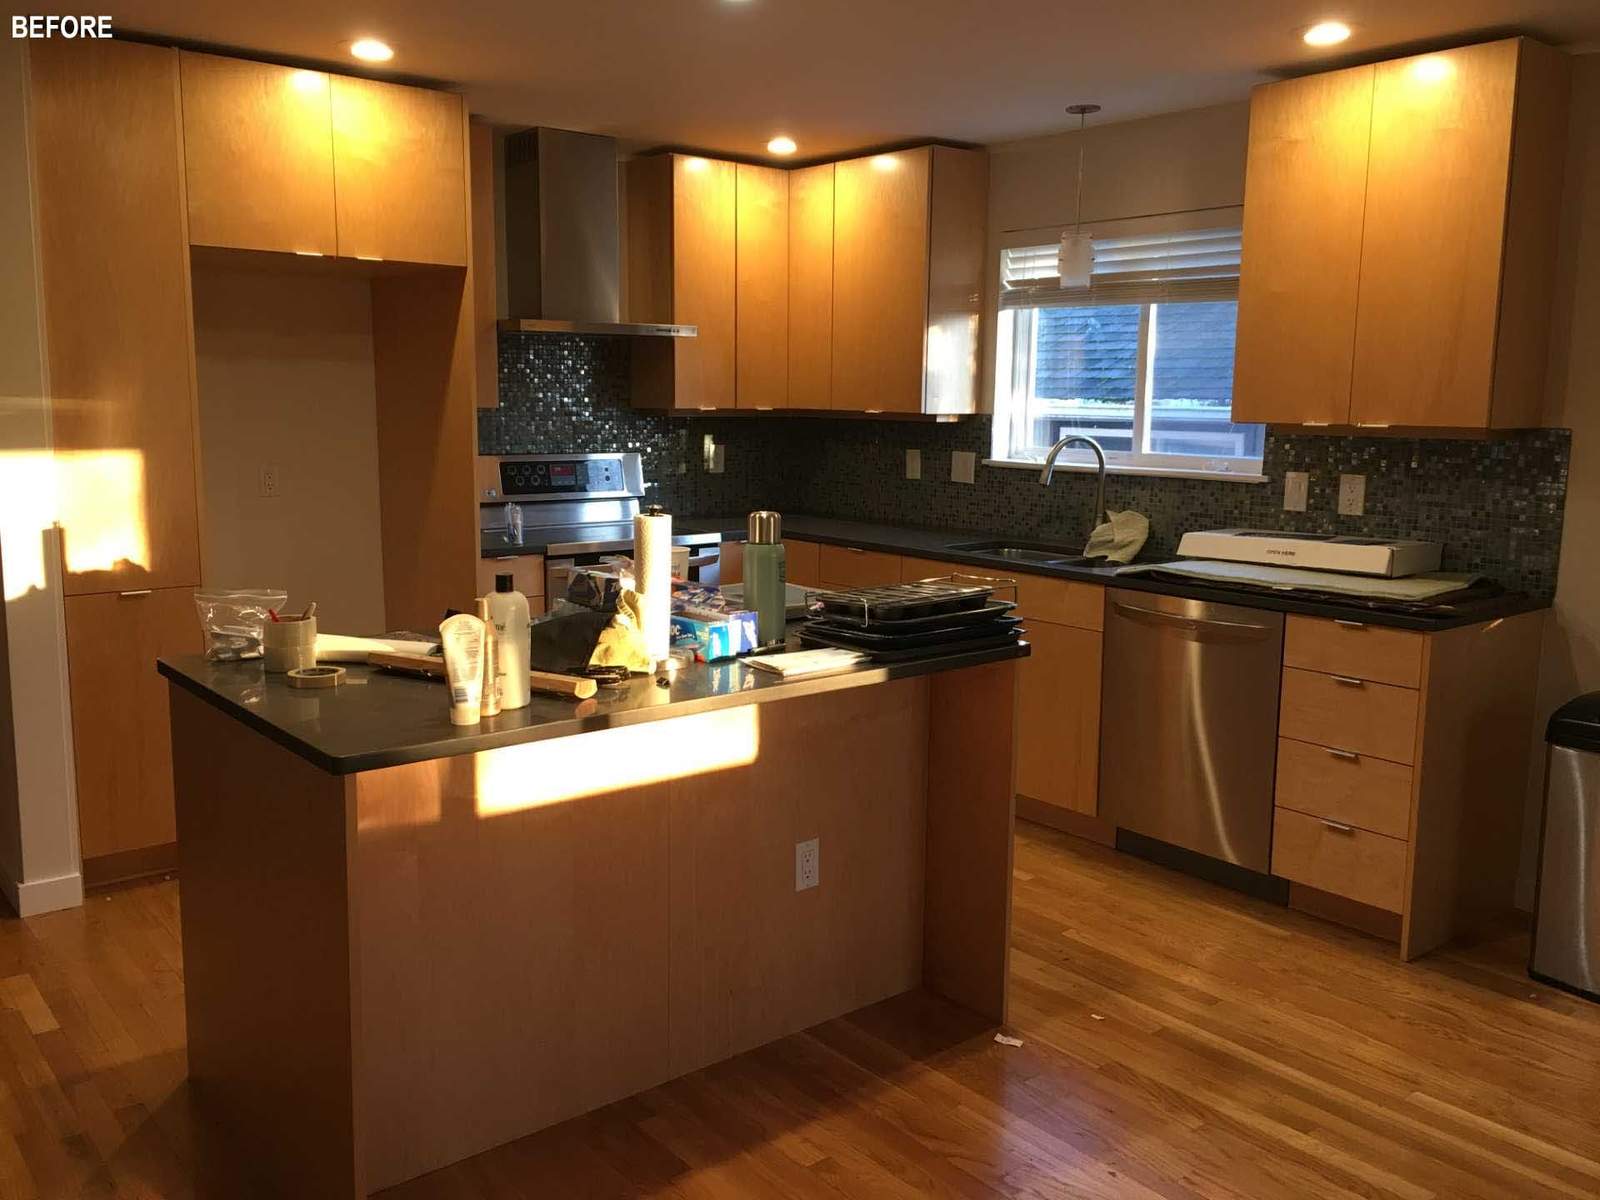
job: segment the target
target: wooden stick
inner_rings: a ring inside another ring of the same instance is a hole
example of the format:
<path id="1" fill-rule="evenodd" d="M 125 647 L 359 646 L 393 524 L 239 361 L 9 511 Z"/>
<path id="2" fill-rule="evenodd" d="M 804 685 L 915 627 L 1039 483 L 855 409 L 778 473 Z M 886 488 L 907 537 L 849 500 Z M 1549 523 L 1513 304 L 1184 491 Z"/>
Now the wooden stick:
<path id="1" fill-rule="evenodd" d="M 594 697 L 598 691 L 595 679 L 534 670 L 530 672 L 530 689 L 535 692 L 554 695 L 573 700 L 582 700 Z M 368 654 L 368 664 L 387 669 L 443 679 L 446 673 L 443 659 L 437 656 L 404 654 L 375 651 Z"/>

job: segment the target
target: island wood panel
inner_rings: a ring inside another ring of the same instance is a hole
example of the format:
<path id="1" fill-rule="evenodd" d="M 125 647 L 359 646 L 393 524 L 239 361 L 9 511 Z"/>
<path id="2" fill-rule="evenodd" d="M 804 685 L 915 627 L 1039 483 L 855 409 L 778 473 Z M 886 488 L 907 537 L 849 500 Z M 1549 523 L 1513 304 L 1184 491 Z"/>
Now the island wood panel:
<path id="1" fill-rule="evenodd" d="M 927 679 L 853 688 L 361 774 L 355 784 L 368 1181 L 382 1187 L 917 984 L 923 968 L 924 904 L 957 909 L 931 925 L 946 965 L 928 983 L 963 1003 L 968 988 L 990 1009 L 1003 989 L 1004 926 L 992 926 L 1009 893 L 1009 802 L 995 747 L 1009 755 L 1009 671 L 991 676 L 984 669 L 952 675 L 969 682 L 963 720 L 933 749 Z M 820 887 L 794 891 L 795 841 L 820 838 Z M 695 767 L 749 737 L 747 764 L 725 755 L 719 768 Z M 935 838 L 923 813 L 937 795 L 947 823 Z M 578 764 L 589 764 L 591 794 L 570 796 Z M 653 756 L 670 744 L 675 763 L 655 766 Z M 982 966 L 962 965 L 960 955 L 982 951 Z M 943 876 L 924 878 L 925 863 L 938 862 Z"/>
<path id="2" fill-rule="evenodd" d="M 1374 68 L 1368 65 L 1263 85 L 1252 92 L 1246 178 L 1244 234 L 1239 289 L 1233 413 L 1236 420 L 1344 425 L 1349 419 Z"/>
<path id="3" fill-rule="evenodd" d="M 986 151 L 936 146 L 931 148 L 928 218 L 928 258 L 926 326 L 922 412 L 944 414 L 968 414 L 977 411 L 977 365 L 982 356 L 979 334 L 988 208 L 988 159 Z"/>
<path id="4" fill-rule="evenodd" d="M 1426 635 L 1417 632 L 1353 622 L 1290 614 L 1285 618 L 1284 665 L 1416 689 L 1420 685 Z"/>
<path id="5" fill-rule="evenodd" d="M 1350 417 L 1357 424 L 1482 427 L 1489 425 L 1519 42 L 1507 40 L 1386 62 L 1376 66 Z"/>
<path id="6" fill-rule="evenodd" d="M 77 785 L 79 838 L 85 873 L 98 883 L 109 872 L 98 871 L 97 859 L 110 867 L 129 852 L 168 848 L 150 859 L 151 870 L 171 866 L 170 845 L 175 839 L 172 750 L 164 683 L 154 666 L 159 656 L 200 653 L 202 640 L 191 588 L 173 588 L 126 596 L 110 593 L 66 597 L 65 616 Z"/>
<path id="7" fill-rule="evenodd" d="M 1032 647 L 1032 655 L 1017 665 L 1015 774 L 1017 793 L 1033 800 L 1091 817 L 1097 816 L 1102 664 L 1102 634 L 1032 619 L 1025 625 L 1025 637 Z"/>
<path id="8" fill-rule="evenodd" d="M 347 76 L 332 77 L 331 98 L 338 246 L 340 256 L 465 267 L 468 261 L 468 232 L 466 119 L 460 95 Z"/>
<path id="9" fill-rule="evenodd" d="M 354 840 L 354 781 L 327 774 L 182 689 L 169 689 L 176 786 L 188 1075 L 195 1110 L 223 1140 L 210 1150 L 213 1194 L 356 1198 L 367 1196 L 355 1063 L 361 1062 L 359 973 L 351 920 L 349 853 Z M 308 715 L 318 702 L 308 693 Z"/>
<path id="10" fill-rule="evenodd" d="M 835 163 L 833 337 L 830 405 L 835 409 L 862 412 L 922 412 L 928 309 L 930 148 L 925 147 Z"/>
<path id="11" fill-rule="evenodd" d="M 180 54 L 189 228 L 192 244 L 242 249 L 334 255 L 338 252 L 335 218 L 335 188 L 329 75 L 319 72 L 183 50 Z"/>
<path id="12" fill-rule="evenodd" d="M 1354 680 L 1286 666 L 1283 671 L 1280 705 L 1280 731 L 1283 736 L 1407 764 L 1415 763 L 1417 733 L 1419 726 L 1419 696 L 1416 690 Z"/>
<path id="13" fill-rule="evenodd" d="M 788 171 L 789 200 L 788 397 L 789 407 L 815 410 L 830 408 L 832 361 L 835 168 L 832 162 Z"/>
<path id="14" fill-rule="evenodd" d="M 736 290 L 735 345 L 736 367 L 735 403 L 738 408 L 769 409 L 788 407 L 789 265 L 789 187 L 786 170 L 741 163 L 735 166 L 736 210 Z"/>
<path id="15" fill-rule="evenodd" d="M 29 45 L 30 113 L 44 333 L 57 471 L 60 475 L 62 541 L 67 595 L 199 584 L 199 534 L 195 448 L 196 406 L 177 50 L 123 41 L 38 41 Z M 107 146 L 117 147 L 117 170 L 107 169 Z"/>
<path id="16" fill-rule="evenodd" d="M 475 592 L 480 550 L 479 516 L 476 501 L 476 365 L 470 273 L 450 268 L 428 268 L 405 273 L 376 275 L 371 284 L 384 595 L 389 628 L 431 631 L 443 618 L 447 608 L 467 609 Z"/>
<path id="17" fill-rule="evenodd" d="M 1545 614 L 1536 612 L 1429 635 L 1419 741 L 1412 835 L 1406 866 L 1407 906 L 1401 940 L 1401 955 L 1410 960 L 1443 944 L 1458 932 L 1512 909 L 1519 862 L 1537 672 L 1529 665 L 1537 662 Z"/>

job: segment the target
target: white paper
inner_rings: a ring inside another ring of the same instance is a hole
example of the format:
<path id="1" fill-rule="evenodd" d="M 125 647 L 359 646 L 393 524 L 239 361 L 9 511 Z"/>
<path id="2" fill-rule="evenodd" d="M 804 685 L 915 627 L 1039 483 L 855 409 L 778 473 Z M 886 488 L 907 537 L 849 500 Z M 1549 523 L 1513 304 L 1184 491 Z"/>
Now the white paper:
<path id="1" fill-rule="evenodd" d="M 792 678 L 849 668 L 863 661 L 867 656 L 862 652 L 833 648 L 823 648 L 803 651 L 750 657 L 742 660 L 750 666 L 788 678 Z"/>
<path id="2" fill-rule="evenodd" d="M 365 663 L 370 652 L 422 655 L 432 654 L 438 643 L 329 634 L 318 632 L 316 639 L 316 657 L 319 662 L 344 662 Z"/>

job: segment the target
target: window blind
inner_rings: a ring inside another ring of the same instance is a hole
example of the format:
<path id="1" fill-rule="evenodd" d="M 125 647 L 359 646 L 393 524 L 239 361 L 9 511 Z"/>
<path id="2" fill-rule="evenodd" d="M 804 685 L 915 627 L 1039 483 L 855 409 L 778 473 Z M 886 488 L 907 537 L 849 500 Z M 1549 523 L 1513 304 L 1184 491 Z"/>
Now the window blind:
<path id="1" fill-rule="evenodd" d="M 1015 247 L 1002 250 L 1000 308 L 1019 308 L 1137 304 L 1184 301 L 1212 301 L 1237 299 L 1241 243 L 1241 229 L 1226 228 L 1094 239 L 1095 260 L 1088 288 L 1062 288 L 1057 268 L 1058 244 Z"/>

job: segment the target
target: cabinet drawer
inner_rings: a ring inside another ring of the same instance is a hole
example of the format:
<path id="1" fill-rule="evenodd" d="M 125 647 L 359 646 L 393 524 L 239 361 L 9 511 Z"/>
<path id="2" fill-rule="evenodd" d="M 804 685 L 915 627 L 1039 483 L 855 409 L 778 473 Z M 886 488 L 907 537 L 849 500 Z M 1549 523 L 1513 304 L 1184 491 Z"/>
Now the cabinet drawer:
<path id="1" fill-rule="evenodd" d="M 983 575 L 987 573 L 983 568 L 973 566 L 922 558 L 902 556 L 900 560 L 901 568 L 900 582 L 915 582 L 931 578 L 938 578 L 954 574 L 975 575 Z"/>
<path id="2" fill-rule="evenodd" d="M 1279 738 L 1275 793 L 1276 804 L 1311 816 L 1322 817 L 1402 840 L 1409 838 L 1412 780 L 1412 768 L 1380 759 L 1284 738 Z"/>
<path id="3" fill-rule="evenodd" d="M 1284 668 L 1280 710 L 1280 735 L 1316 745 L 1333 747 L 1406 764 L 1413 764 L 1420 694 L 1414 690 L 1295 668 Z"/>
<path id="4" fill-rule="evenodd" d="M 822 583 L 820 572 L 820 546 L 816 543 L 785 538 L 783 544 L 785 549 L 786 577 L 788 583 L 806 587 L 820 587 Z"/>
<path id="5" fill-rule="evenodd" d="M 512 573 L 514 587 L 530 600 L 530 608 L 534 607 L 533 602 L 543 597 L 546 585 L 545 562 L 543 555 L 522 555 L 502 558 L 479 558 L 477 568 L 478 595 L 487 595 L 495 590 L 495 576 L 502 573 Z"/>
<path id="6" fill-rule="evenodd" d="M 900 582 L 900 561 L 898 556 L 844 546 L 822 545 L 820 549 L 819 568 L 822 585 L 836 587 L 863 587 Z"/>
<path id="7" fill-rule="evenodd" d="M 1402 913 L 1407 844 L 1403 841 L 1352 827 L 1336 828 L 1321 819 L 1278 807 L 1275 813 L 1271 874 L 1390 912 Z"/>
<path id="8" fill-rule="evenodd" d="M 1421 682 L 1424 635 L 1416 632 L 1327 619 L 1290 615 L 1285 622 L 1284 665 L 1416 689 Z"/>
<path id="9" fill-rule="evenodd" d="M 1093 631 L 1103 630 L 1104 588 L 1100 585 L 1018 573 L 1015 577 L 1017 585 L 1017 616 L 1062 624 Z M 996 595 L 1008 599 L 1008 589 L 1001 589 Z"/>

